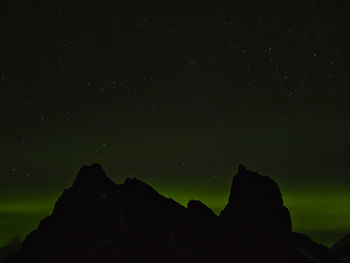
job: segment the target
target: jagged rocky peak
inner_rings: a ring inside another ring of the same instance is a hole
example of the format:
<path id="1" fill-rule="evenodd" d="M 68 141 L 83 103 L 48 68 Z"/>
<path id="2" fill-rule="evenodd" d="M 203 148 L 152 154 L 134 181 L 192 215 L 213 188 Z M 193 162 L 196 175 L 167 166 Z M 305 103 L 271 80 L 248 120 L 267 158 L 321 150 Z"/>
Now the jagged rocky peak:
<path id="1" fill-rule="evenodd" d="M 89 166 L 86 166 L 88 165 L 82 167 L 78 173 L 78 174 L 74 182 L 72 187 L 73 189 L 77 188 L 86 187 L 98 187 L 104 185 L 113 183 L 106 175 L 106 174 L 100 164 L 93 164 Z"/>
<path id="2" fill-rule="evenodd" d="M 228 206 L 241 206 L 239 205 L 261 207 L 265 208 L 267 206 L 269 207 L 274 206 L 278 207 L 283 205 L 283 201 L 281 193 L 279 188 L 277 184 L 271 179 L 269 177 L 260 175 L 257 173 L 247 169 L 244 165 L 239 165 L 237 176 L 234 176 L 232 183 Z"/>
<path id="3" fill-rule="evenodd" d="M 93 164 L 89 166 L 87 165 L 81 168 L 76 177 L 73 184 L 70 188 L 65 190 L 61 196 L 56 202 L 54 210 L 54 214 L 64 212 L 68 209 L 73 209 L 74 207 L 81 206 L 83 203 L 91 205 L 93 201 L 94 202 L 100 200 L 110 193 L 116 191 L 119 186 L 112 181 L 106 174 L 102 168 L 100 164 Z"/>
<path id="4" fill-rule="evenodd" d="M 233 179 L 229 202 L 219 217 L 200 201 L 191 200 L 186 208 L 176 202 L 157 193 L 152 187 L 137 179 L 128 179 L 122 184 L 118 185 L 107 177 L 100 165 L 95 164 L 81 168 L 72 187 L 66 190 L 57 202 L 52 214 L 41 221 L 37 229 L 27 236 L 19 250 L 5 259 L 3 263 L 42 262 L 60 263 L 65 262 L 153 262 L 216 262 L 219 254 L 221 262 L 316 262 L 325 263 L 336 262 L 326 248 L 318 245 L 303 235 L 292 233 L 289 212 L 284 206 L 280 191 L 276 183 L 269 178 L 239 166 L 238 173 Z"/>
<path id="5" fill-rule="evenodd" d="M 141 193 L 145 193 L 155 195 L 159 195 L 158 192 L 149 185 L 142 181 L 136 178 L 127 178 L 122 186 L 123 190 L 130 191 L 135 191 Z"/>
<path id="6" fill-rule="evenodd" d="M 217 217 L 213 211 L 199 200 L 190 200 L 187 206 L 187 209 L 190 215 L 191 216 L 200 218 L 205 219 L 210 219 L 215 218 Z"/>
<path id="7" fill-rule="evenodd" d="M 226 220 L 250 222 L 252 224 L 259 224 L 267 229 L 271 227 L 276 229 L 276 231 L 291 232 L 291 221 L 288 209 L 284 207 L 281 193 L 277 184 L 270 178 L 247 169 L 244 165 L 239 165 L 238 172 L 233 178 L 229 200 L 229 201 L 225 208 L 221 213 L 220 217 Z"/>

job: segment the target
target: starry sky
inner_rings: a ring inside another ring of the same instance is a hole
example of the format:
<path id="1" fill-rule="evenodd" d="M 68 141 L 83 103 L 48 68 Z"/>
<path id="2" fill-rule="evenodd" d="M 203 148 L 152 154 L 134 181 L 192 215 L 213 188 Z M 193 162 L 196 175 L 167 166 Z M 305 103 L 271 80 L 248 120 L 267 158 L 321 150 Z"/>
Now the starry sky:
<path id="1" fill-rule="evenodd" d="M 287 0 L 265 1 L 154 1 L 90 0 L 86 1 L 2 0 L 0 4 L 0 114 L 1 118 L 0 183 L 0 246 L 15 234 L 23 237 L 38 225 L 39 220 L 50 213 L 55 201 L 64 189 L 71 185 L 80 167 L 85 164 L 101 163 L 108 175 L 120 184 L 128 177 L 136 177 L 150 184 L 162 194 L 184 204 L 190 199 L 201 199 L 218 214 L 226 203 L 232 178 L 240 162 L 250 169 L 271 177 L 280 185 L 286 205 L 291 210 L 294 230 L 308 234 L 315 240 L 329 245 L 350 232 L 350 164 L 349 118 L 350 80 L 350 24 L 348 20 L 350 5 L 347 1 L 297 1 Z"/>

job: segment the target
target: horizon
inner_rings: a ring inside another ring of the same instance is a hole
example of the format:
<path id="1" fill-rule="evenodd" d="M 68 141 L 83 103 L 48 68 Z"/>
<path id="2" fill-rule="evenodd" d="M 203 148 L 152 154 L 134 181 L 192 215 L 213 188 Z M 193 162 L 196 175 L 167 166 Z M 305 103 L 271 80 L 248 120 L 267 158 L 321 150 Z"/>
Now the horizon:
<path id="1" fill-rule="evenodd" d="M 350 200 L 350 196 L 346 187 L 333 189 L 325 188 L 319 190 L 317 194 L 311 192 L 306 188 L 300 188 L 291 190 L 268 175 L 262 174 L 268 176 L 279 184 L 285 206 L 289 209 L 292 220 L 293 232 L 302 233 L 308 235 L 316 242 L 330 247 L 340 240 L 344 237 L 350 234 L 350 221 L 344 220 L 344 216 L 350 217 L 350 212 L 343 209 L 340 203 L 346 203 Z M 13 196 L 5 198 L 1 196 L 3 201 L 0 205 L 0 214 L 8 215 L 7 221 L 5 216 L 3 221 L 4 225 L 0 226 L 0 232 L 3 234 L 0 237 L 0 247 L 4 245 L 12 238 L 18 236 L 23 240 L 27 234 L 36 229 L 40 221 L 45 217 L 50 215 L 56 202 L 62 193 L 63 191 L 52 194 L 45 193 L 25 194 L 14 198 Z M 199 200 L 206 205 L 218 216 L 228 202 L 230 184 L 226 192 L 201 192 L 197 190 L 179 192 L 174 190 L 170 185 L 166 186 L 154 185 L 150 182 L 146 182 L 160 194 L 168 198 L 171 198 L 186 208 L 187 204 L 190 200 Z M 107 177 L 111 178 L 115 184 L 123 184 L 126 178 L 132 178 L 127 176 L 121 181 L 112 176 L 105 170 Z M 64 189 L 70 188 L 75 177 L 72 177 L 71 185 L 67 185 Z M 331 221 L 339 223 L 330 225 Z M 26 219 L 28 224 L 23 224 Z M 234 172 L 231 180 L 236 173 Z"/>

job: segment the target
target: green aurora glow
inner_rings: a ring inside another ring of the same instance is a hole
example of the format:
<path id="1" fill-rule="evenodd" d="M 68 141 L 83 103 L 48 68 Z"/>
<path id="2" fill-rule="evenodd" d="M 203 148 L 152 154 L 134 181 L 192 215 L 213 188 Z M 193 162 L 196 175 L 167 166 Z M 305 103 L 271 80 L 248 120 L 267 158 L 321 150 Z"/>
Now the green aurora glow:
<path id="1" fill-rule="evenodd" d="M 311 193 L 307 190 L 296 190 L 288 189 L 283 192 L 285 205 L 289 208 L 292 217 L 293 227 L 293 231 L 307 234 L 316 241 L 327 245 L 331 245 L 346 234 L 350 232 L 350 210 L 344 209 L 344 206 L 350 202 L 350 195 L 346 189 L 322 190 L 316 190 Z M 0 213 L 2 220 L 0 227 L 0 231 L 2 234 L 0 238 L 0 246 L 14 236 L 24 237 L 31 231 L 36 228 L 40 220 L 51 213 L 55 202 L 60 194 L 29 198 L 19 198 L 16 200 L 10 199 L 6 200 L 0 204 Z M 173 199 L 185 206 L 190 199 L 202 200 L 207 205 L 218 215 L 228 200 L 228 192 L 216 193 L 209 194 L 204 192 L 191 192 L 179 191 L 175 192 L 159 186 L 159 192 L 165 196 Z"/>

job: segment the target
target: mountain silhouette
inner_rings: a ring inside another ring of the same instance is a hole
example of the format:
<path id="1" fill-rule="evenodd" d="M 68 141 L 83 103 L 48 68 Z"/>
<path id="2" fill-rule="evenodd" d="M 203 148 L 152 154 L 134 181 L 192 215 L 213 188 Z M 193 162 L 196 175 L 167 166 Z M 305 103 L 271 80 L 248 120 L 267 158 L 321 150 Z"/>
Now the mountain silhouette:
<path id="1" fill-rule="evenodd" d="M 334 244 L 331 248 L 332 253 L 338 258 L 341 259 L 341 262 L 348 263 L 350 263 L 350 235 L 349 235 L 347 236 L 346 236 Z"/>
<path id="2" fill-rule="evenodd" d="M 279 187 L 273 180 L 266 176 L 262 176 L 254 172 L 247 170 L 243 165 L 239 165 L 239 172 L 233 179 L 229 200 L 229 201 L 224 210 L 221 212 L 220 217 L 231 225 L 244 230 L 245 231 L 262 231 L 267 232 L 271 235 L 277 235 L 286 237 L 291 235 L 292 228 L 290 215 L 287 208 L 283 206 L 283 199 Z"/>
<path id="3" fill-rule="evenodd" d="M 147 184 L 135 178 L 125 180 L 124 184 L 117 184 L 108 178 L 100 165 L 94 164 L 81 168 L 72 186 L 64 192 L 55 204 L 52 214 L 42 220 L 37 228 L 25 238 L 20 249 L 4 259 L 2 263 L 37 262 L 177 262 L 319 262 L 338 262 L 327 248 L 314 242 L 305 235 L 293 233 L 291 220 L 288 209 L 284 206 L 279 186 L 270 178 L 248 170 L 243 165 L 239 166 L 238 174 L 234 175 L 228 204 L 218 217 L 200 201 L 190 200 L 186 208 L 173 200 L 161 195 Z"/>

